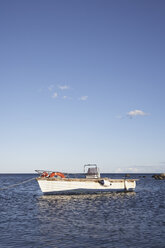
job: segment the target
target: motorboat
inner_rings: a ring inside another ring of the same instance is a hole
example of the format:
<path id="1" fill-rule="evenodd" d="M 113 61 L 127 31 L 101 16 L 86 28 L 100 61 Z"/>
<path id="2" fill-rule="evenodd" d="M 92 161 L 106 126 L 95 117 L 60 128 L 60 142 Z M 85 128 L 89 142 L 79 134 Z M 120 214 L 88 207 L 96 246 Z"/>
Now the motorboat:
<path id="1" fill-rule="evenodd" d="M 99 168 L 94 164 L 89 164 L 84 166 L 84 177 L 82 178 L 76 177 L 78 178 L 73 178 L 69 177 L 69 174 L 56 171 L 49 171 L 37 170 L 35 171 L 39 173 L 39 177 L 35 179 L 37 180 L 41 190 L 44 194 L 79 194 L 95 193 L 108 192 L 131 192 L 135 190 L 136 184 L 137 179 L 128 179 L 124 178 L 120 179 L 112 179 L 105 177 L 100 177 L 100 175 Z"/>

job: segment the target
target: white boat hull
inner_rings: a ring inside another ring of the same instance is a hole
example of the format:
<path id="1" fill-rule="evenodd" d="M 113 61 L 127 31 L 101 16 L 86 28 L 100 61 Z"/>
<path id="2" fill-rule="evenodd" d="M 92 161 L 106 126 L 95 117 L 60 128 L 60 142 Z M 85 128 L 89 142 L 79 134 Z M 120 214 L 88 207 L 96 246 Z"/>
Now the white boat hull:
<path id="1" fill-rule="evenodd" d="M 97 179 L 71 179 L 63 178 L 65 179 L 45 178 L 37 178 L 37 180 L 41 189 L 41 191 L 45 194 L 84 194 L 88 193 L 107 192 L 125 192 L 134 191 L 134 190 L 136 186 L 136 180 L 132 179 L 109 179 L 105 178 Z"/>

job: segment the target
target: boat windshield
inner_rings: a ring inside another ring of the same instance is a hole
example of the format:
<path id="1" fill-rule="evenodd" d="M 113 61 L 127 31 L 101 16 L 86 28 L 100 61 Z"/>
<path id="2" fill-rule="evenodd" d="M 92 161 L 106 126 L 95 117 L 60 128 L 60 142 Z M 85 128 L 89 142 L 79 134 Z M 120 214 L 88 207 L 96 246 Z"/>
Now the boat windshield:
<path id="1" fill-rule="evenodd" d="M 99 169 L 96 164 L 86 164 L 88 165 L 84 165 L 84 173 L 86 174 L 86 178 L 100 178 L 100 174 Z"/>

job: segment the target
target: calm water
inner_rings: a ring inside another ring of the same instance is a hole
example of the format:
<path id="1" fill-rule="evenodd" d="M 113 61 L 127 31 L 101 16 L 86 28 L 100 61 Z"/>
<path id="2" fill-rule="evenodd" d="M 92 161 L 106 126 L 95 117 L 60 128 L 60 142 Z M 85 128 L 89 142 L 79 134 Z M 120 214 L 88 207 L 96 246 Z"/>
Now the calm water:
<path id="1" fill-rule="evenodd" d="M 141 179 L 137 184 L 136 193 L 129 193 L 86 195 L 50 196 L 43 196 L 36 181 L 35 180 L 7 190 L 0 191 L 0 248 L 18 247 L 23 248 L 28 248 L 33 247 L 42 248 L 57 247 L 61 248 L 65 247 L 70 248 L 93 247 L 98 248 L 137 248 L 165 248 L 165 180 L 161 181 L 153 179 L 149 174 L 144 178 L 138 174 L 131 177 Z M 0 175 L 0 188 L 12 184 L 31 178 L 36 175 Z M 112 178 L 122 178 L 122 175 L 118 175 L 106 174 Z"/>

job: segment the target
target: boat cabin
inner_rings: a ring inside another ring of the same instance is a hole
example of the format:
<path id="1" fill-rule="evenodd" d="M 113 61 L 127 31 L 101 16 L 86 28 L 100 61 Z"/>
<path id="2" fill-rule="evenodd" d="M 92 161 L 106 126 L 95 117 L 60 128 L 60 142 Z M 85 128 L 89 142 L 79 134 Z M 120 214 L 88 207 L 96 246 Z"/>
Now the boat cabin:
<path id="1" fill-rule="evenodd" d="M 99 169 L 96 164 L 86 164 L 88 165 L 84 165 L 84 171 L 86 178 L 90 179 L 93 178 L 100 178 L 100 174 Z"/>

